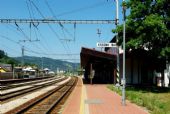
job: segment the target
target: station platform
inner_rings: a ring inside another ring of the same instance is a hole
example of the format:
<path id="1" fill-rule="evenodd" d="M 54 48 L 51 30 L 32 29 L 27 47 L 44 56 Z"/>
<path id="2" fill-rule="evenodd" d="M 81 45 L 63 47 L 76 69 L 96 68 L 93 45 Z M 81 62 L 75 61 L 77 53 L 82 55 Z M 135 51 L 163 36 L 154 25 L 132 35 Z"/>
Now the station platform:
<path id="1" fill-rule="evenodd" d="M 106 84 L 92 84 L 94 85 L 87 84 L 83 84 L 82 80 L 80 77 L 78 83 L 73 92 L 69 97 L 67 101 L 63 107 L 62 114 L 150 114 L 145 109 L 127 101 L 126 102 L 126 106 L 122 106 L 121 101 L 121 96 L 114 92 L 108 89 Z"/>

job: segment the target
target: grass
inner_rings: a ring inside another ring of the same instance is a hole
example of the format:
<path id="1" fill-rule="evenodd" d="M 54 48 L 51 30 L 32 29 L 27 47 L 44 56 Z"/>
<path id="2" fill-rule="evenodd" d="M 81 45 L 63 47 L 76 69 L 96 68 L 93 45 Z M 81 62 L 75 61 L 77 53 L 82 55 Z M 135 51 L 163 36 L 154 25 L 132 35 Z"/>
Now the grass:
<path id="1" fill-rule="evenodd" d="M 150 88 L 146 87 L 126 87 L 126 98 L 130 101 L 140 106 L 145 107 L 149 110 L 151 114 L 170 114 L 170 89 L 166 88 L 148 87 Z M 116 87 L 112 85 L 108 85 L 108 88 L 116 92 L 121 95 L 121 89 Z"/>

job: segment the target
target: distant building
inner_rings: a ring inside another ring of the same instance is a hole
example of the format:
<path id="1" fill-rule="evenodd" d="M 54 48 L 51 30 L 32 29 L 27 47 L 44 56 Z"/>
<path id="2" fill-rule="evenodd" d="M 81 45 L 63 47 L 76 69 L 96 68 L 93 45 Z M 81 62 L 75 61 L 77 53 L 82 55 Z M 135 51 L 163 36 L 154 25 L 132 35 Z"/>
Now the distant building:
<path id="1" fill-rule="evenodd" d="M 8 72 L 12 72 L 12 68 L 11 64 L 8 64 L 0 63 L 0 69 L 3 69 L 0 71 Z"/>
<path id="2" fill-rule="evenodd" d="M 2 72 L 3 73 L 7 71 L 4 69 L 4 68 L 0 67 L 0 72 Z"/>
<path id="3" fill-rule="evenodd" d="M 31 67 L 25 67 L 27 68 L 23 68 L 22 70 L 24 78 L 34 78 L 38 75 L 37 74 L 36 70 Z"/>
<path id="4" fill-rule="evenodd" d="M 44 69 L 45 74 L 49 74 L 50 69 L 48 68 L 44 68 L 43 71 Z"/>
<path id="5" fill-rule="evenodd" d="M 9 64 L 0 63 L 0 79 L 12 79 L 13 77 L 12 68 L 13 67 Z"/>

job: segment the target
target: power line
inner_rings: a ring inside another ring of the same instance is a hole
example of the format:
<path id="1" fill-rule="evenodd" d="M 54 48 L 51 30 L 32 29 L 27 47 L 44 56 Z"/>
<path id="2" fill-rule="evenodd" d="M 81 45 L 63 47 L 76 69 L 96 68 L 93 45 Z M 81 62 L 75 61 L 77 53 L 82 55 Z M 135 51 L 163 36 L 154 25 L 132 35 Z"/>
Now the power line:
<path id="1" fill-rule="evenodd" d="M 12 31 L 17 34 L 18 34 L 18 36 L 23 38 L 23 34 L 21 34 L 21 31 L 19 34 L 18 29 L 15 28 L 17 27 L 10 24 L 7 24 L 6 27 L 8 29 L 11 31 Z"/>
<path id="2" fill-rule="evenodd" d="M 38 28 L 36 29 L 39 34 L 41 38 L 45 40 L 45 44 L 47 47 L 47 49 L 48 47 L 50 51 L 51 47 L 50 48 L 48 44 L 47 43 L 47 42 L 45 38 Z M 49 51 L 48 50 L 48 52 L 49 52 Z"/>
<path id="3" fill-rule="evenodd" d="M 63 43 L 60 41 L 60 37 L 59 36 L 49 23 L 47 23 L 49 28 L 50 28 L 50 29 L 59 40 L 63 46 L 66 51 L 68 51 Z M 45 19 L 45 18 L 39 9 L 34 3 L 34 2 L 29 0 L 33 5 L 41 16 Z M 70 52 L 66 52 L 68 53 Z"/>
<path id="4" fill-rule="evenodd" d="M 17 30 L 18 30 L 23 34 L 26 39 L 27 40 L 23 39 L 25 40 L 19 40 L 19 42 L 17 43 L 24 42 L 29 42 L 27 41 L 32 42 L 41 41 L 37 39 L 35 40 L 33 40 L 27 36 L 27 35 L 20 27 L 16 22 L 15 24 L 17 28 Z M 36 47 L 37 49 L 41 49 L 38 47 L 36 46 L 38 45 L 31 44 L 35 46 L 33 47 Z M 30 22 L 30 24 L 31 24 L 31 23 Z M 30 35 L 30 37 L 31 37 L 31 36 Z"/>
<path id="5" fill-rule="evenodd" d="M 33 40 L 27 36 L 27 35 L 20 27 L 16 22 L 15 24 L 17 28 L 17 31 L 18 29 L 20 33 L 21 32 L 24 36 L 26 39 L 22 40 L 21 40 L 17 43 L 22 42 L 28 42 L 29 41 L 30 42 L 41 41 L 37 39 L 35 40 Z M 32 45 L 38 49 L 41 49 L 42 52 L 43 50 L 42 49 L 36 45 L 32 44 Z M 30 22 L 30 24 L 31 24 L 31 23 Z"/>
<path id="6" fill-rule="evenodd" d="M 16 26 L 18 31 L 22 33 L 22 35 L 27 39 L 22 40 L 18 40 L 20 41 L 16 43 L 24 42 L 28 42 L 29 41 L 30 42 L 41 41 L 37 39 L 33 40 L 27 36 L 27 35 L 16 22 L 15 24 Z M 32 45 L 38 49 L 41 49 L 42 52 L 43 50 L 38 46 L 32 43 Z M 33 25 L 36 27 L 36 25 L 34 23 Z M 31 23 L 30 22 L 30 24 L 31 24 Z M 12 26 L 12 25 L 11 24 L 11 26 Z"/>
<path id="7" fill-rule="evenodd" d="M 31 40 L 30 39 L 20 27 L 15 21 L 15 24 L 17 28 L 17 30 L 19 30 L 27 40 Z"/>
<path id="8" fill-rule="evenodd" d="M 10 50 L 11 51 L 16 53 L 14 54 L 19 53 L 21 53 L 19 51 L 13 48 L 10 48 L 9 45 L 6 44 L 5 46 L 5 44 L 1 42 L 0 46 L 1 45 L 3 47 L 1 48 L 6 47 L 6 50 Z"/>
<path id="9" fill-rule="evenodd" d="M 66 32 L 67 33 L 74 39 L 74 38 L 72 34 L 66 29 L 62 23 L 58 23 L 62 30 L 64 35 L 65 35 L 64 32 L 65 30 Z M 47 0 L 45 0 L 45 2 L 49 10 L 55 19 L 57 19 L 57 18 L 54 13 Z M 72 40 L 74 41 L 76 40 Z M 71 42 L 71 39 L 70 40 Z"/>
<path id="10" fill-rule="evenodd" d="M 43 53 L 35 51 L 29 49 L 25 49 L 25 51 L 31 52 L 37 54 L 50 55 L 63 56 L 73 55 L 76 56 L 74 55 L 78 56 L 81 54 L 75 53 L 50 53 L 52 54 L 47 53 Z"/>
<path id="11" fill-rule="evenodd" d="M 100 2 L 92 5 L 80 8 L 69 11 L 61 13 L 55 16 L 57 16 L 57 17 L 66 15 L 78 12 L 85 10 L 91 9 L 97 7 L 104 5 L 105 3 L 109 3 L 107 2 L 103 1 L 105 2 Z"/>
<path id="12" fill-rule="evenodd" d="M 1 38 L 4 38 L 12 42 L 21 46 L 23 45 L 20 44 L 16 41 L 15 41 L 8 37 L 3 35 L 0 35 Z"/>
<path id="13" fill-rule="evenodd" d="M 30 0 L 29 2 L 26 0 L 26 3 L 29 14 L 31 19 L 34 19 L 34 14 L 32 8 L 32 4 L 31 6 Z M 36 37 L 36 40 L 38 40 L 37 32 L 36 31 L 38 29 L 37 25 L 38 27 L 38 23 L 36 26 L 34 23 L 29 23 L 32 24 L 34 28 L 33 29 L 34 33 Z M 38 43 L 46 50 L 47 50 L 48 53 L 50 51 L 41 43 L 43 42 Z M 30 32 L 31 34 L 31 29 Z M 30 3 L 30 5 L 28 4 Z M 31 38 L 31 35 L 30 36 Z M 36 29 L 36 30 L 35 30 L 35 29 Z"/>

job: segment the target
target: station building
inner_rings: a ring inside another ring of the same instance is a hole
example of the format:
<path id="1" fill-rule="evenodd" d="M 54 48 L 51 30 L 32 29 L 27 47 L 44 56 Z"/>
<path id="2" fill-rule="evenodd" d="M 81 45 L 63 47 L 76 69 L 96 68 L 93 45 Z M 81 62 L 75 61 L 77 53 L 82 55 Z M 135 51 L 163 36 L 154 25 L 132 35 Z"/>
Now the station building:
<path id="1" fill-rule="evenodd" d="M 91 72 L 94 71 L 94 75 L 93 80 L 94 83 L 114 83 L 116 77 L 113 76 L 115 76 L 114 73 L 114 69 L 116 68 L 115 64 L 116 66 L 116 57 L 115 55 L 104 52 L 98 51 L 94 49 L 90 49 L 88 48 L 82 47 L 80 55 L 81 61 L 81 65 L 84 70 L 84 77 L 86 81 L 89 81 L 90 79 Z"/>
<path id="2" fill-rule="evenodd" d="M 151 86 L 155 85 L 160 86 L 168 86 L 169 84 L 169 80 L 170 74 L 164 72 L 166 68 L 166 60 L 162 59 L 155 58 L 152 56 L 150 56 L 149 52 L 143 49 L 136 49 L 134 50 L 126 51 L 126 64 L 125 62 L 126 69 L 125 74 L 126 80 L 126 84 L 129 85 L 144 85 Z M 116 70 L 117 62 L 116 64 L 117 58 L 117 47 L 105 48 L 105 52 L 98 51 L 94 49 L 90 49 L 88 48 L 82 47 L 80 55 L 81 61 L 81 66 L 84 70 L 84 77 L 87 82 L 89 82 L 92 71 L 94 71 L 93 83 L 107 83 L 116 84 Z M 120 74 L 119 81 L 120 83 L 121 81 L 122 76 L 123 60 L 123 52 L 120 48 L 119 51 L 119 65 L 120 69 L 119 76 Z M 115 42 L 115 37 L 109 42 Z"/>

